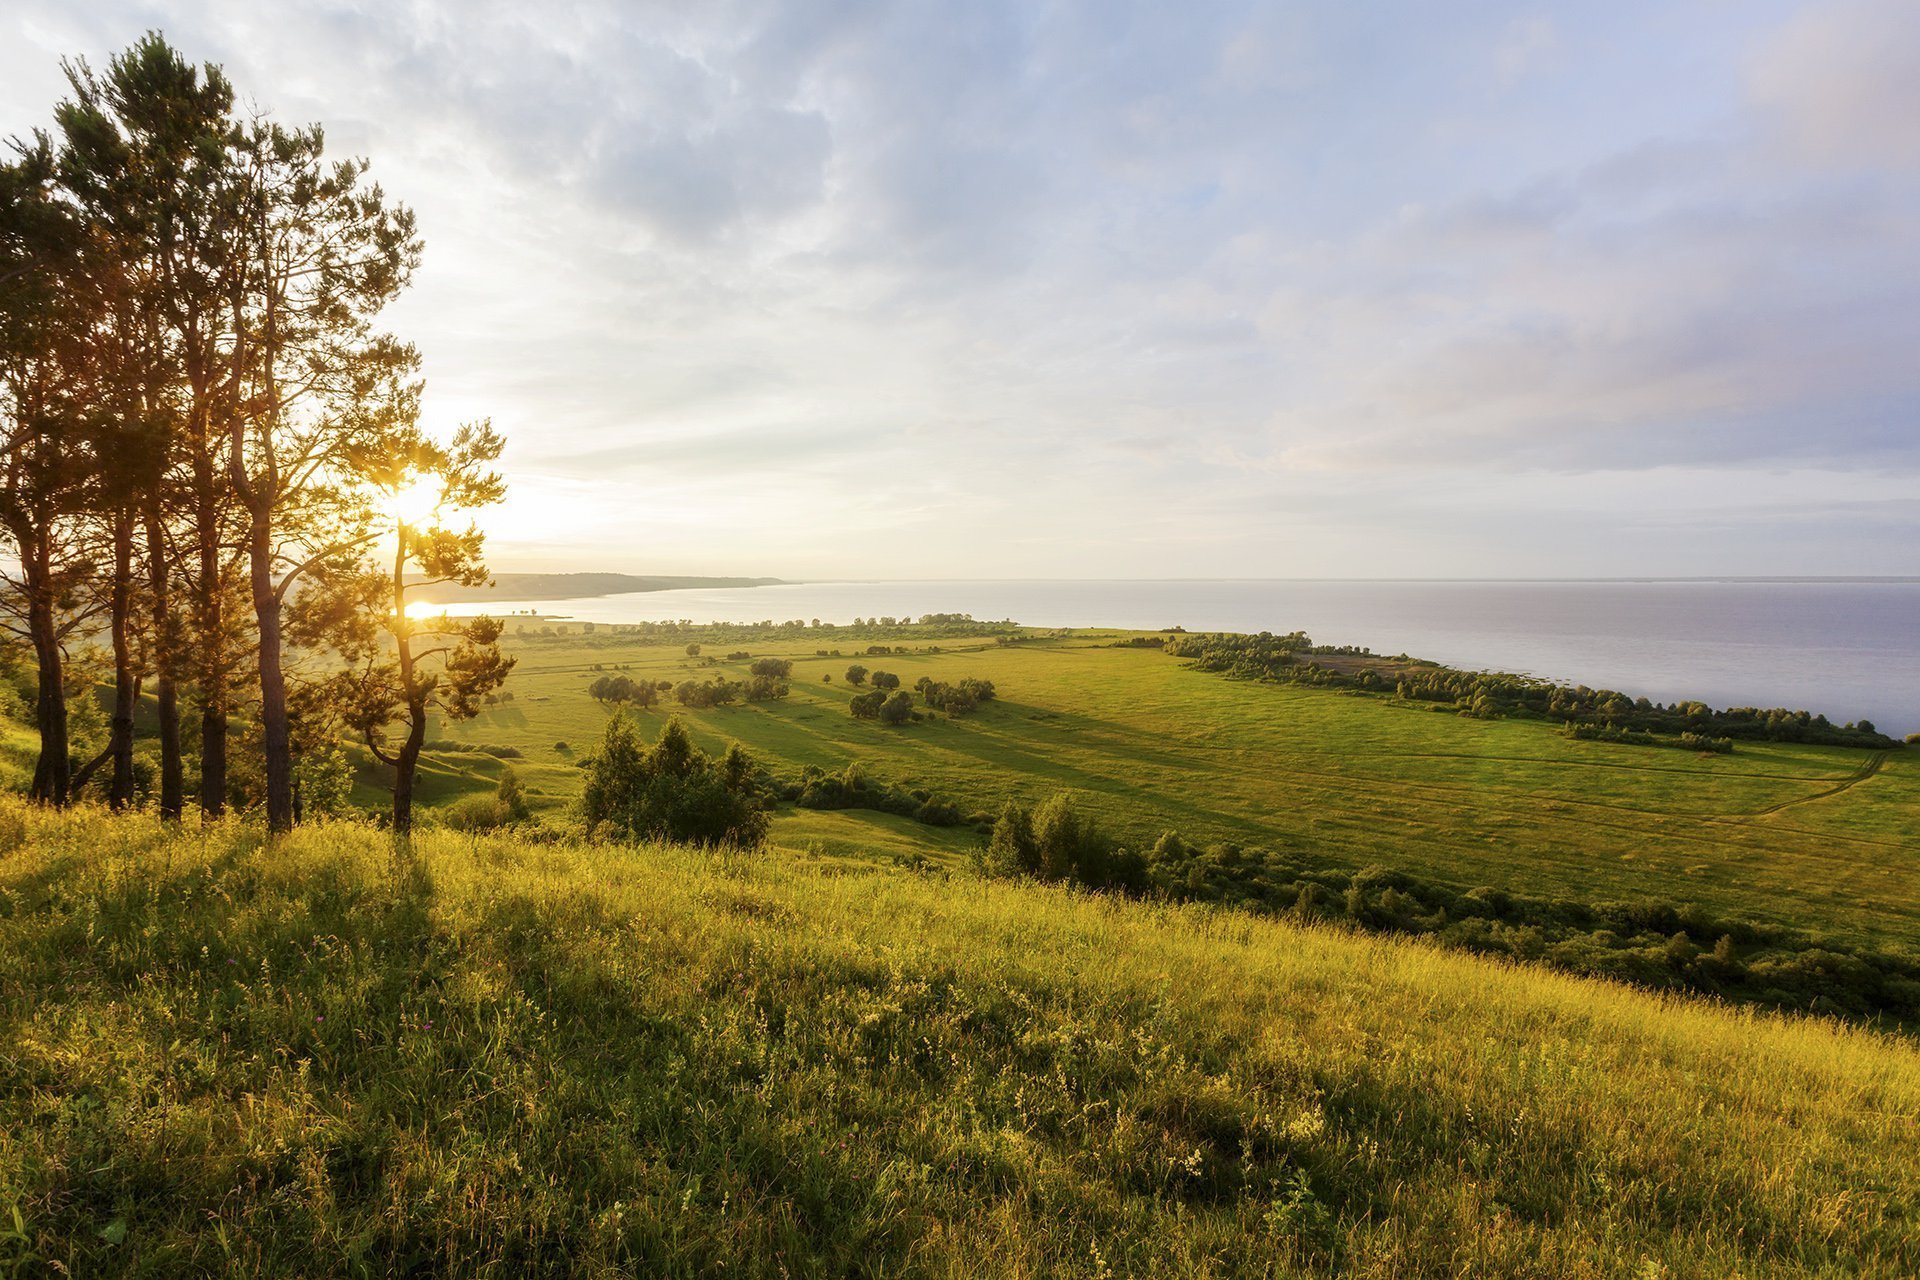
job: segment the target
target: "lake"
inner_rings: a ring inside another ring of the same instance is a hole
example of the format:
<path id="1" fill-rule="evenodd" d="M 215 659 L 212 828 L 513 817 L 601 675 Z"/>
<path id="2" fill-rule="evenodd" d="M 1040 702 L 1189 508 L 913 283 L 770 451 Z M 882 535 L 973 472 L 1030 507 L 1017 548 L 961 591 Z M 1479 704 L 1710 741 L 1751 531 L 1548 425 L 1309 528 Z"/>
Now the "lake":
<path id="1" fill-rule="evenodd" d="M 982 620 L 1011 619 L 1031 626 L 1164 628 L 1179 625 L 1191 631 L 1305 631 L 1320 643 L 1362 645 L 1384 655 L 1402 652 L 1459 667 L 1522 672 L 1568 683 L 1610 688 L 1664 702 L 1693 698 L 1717 706 L 1781 706 L 1823 713 L 1837 723 L 1867 718 L 1886 733 L 1920 732 L 1920 580 L 1735 580 L 1592 581 L 1085 580 L 818 582 L 748 588 L 679 590 L 565 600 L 501 601 L 486 606 L 494 614 L 528 610 L 608 623 L 674 620 L 747 622 L 798 619 L 845 623 L 856 617 L 965 613 Z"/>

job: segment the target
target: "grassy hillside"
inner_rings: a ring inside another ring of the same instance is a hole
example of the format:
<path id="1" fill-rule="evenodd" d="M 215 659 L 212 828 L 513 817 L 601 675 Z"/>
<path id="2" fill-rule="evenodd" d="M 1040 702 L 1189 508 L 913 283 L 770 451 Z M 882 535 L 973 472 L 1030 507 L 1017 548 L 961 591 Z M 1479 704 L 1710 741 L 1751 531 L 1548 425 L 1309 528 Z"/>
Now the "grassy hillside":
<path id="1" fill-rule="evenodd" d="M 1239 682 L 1199 672 L 1160 652 L 1110 647 L 1111 634 L 1080 634 L 1020 645 L 913 639 L 913 655 L 868 658 L 842 639 L 843 657 L 819 658 L 807 642 L 708 643 L 707 654 L 738 648 L 796 660 L 792 697 L 782 702 L 681 713 L 710 748 L 737 738 L 779 771 L 860 763 L 879 778 L 932 790 L 969 810 L 994 811 L 1008 798 L 1031 802 L 1058 788 L 1072 788 L 1108 828 L 1142 842 L 1171 827 L 1194 841 L 1233 840 L 1359 866 L 1376 863 L 1467 886 L 1481 883 L 1545 897 L 1678 901 L 1856 938 L 1920 946 L 1920 754 L 1743 742 L 1726 757 L 1566 739 L 1539 722 L 1475 720 L 1370 696 Z M 744 675 L 744 661 L 705 667 L 674 646 L 572 635 L 565 638 L 509 637 L 521 659 L 511 684 L 516 699 L 464 724 L 436 727 L 433 737 L 519 748 L 523 777 L 554 803 L 578 792 L 577 757 L 597 739 L 607 714 L 585 695 L 596 664 L 662 680 Z M 844 670 L 853 662 L 896 672 L 909 688 L 919 676 L 991 678 L 1002 696 L 975 717 L 892 729 L 850 718 Z M 787 814 L 774 830 L 792 843 L 919 844 L 931 857 L 951 857 L 955 833 L 871 821 L 872 814 Z M 490 784 L 500 765 L 486 756 L 438 753 L 425 793 L 440 800 Z"/>
<path id="2" fill-rule="evenodd" d="M 1908 1041 L 1835 1025 L 1747 1015 L 1425 949 L 1216 914 L 1091 899 L 1051 890 L 867 869 L 775 849 L 751 859 L 429 835 L 404 852 L 364 827 L 307 828 L 275 847 L 238 824 L 170 837 L 150 819 L 39 815 L 0 800 L 0 1129 L 0 1268 L 85 1274 L 347 1274 L 429 1266 L 453 1274 L 1651 1276 L 1913 1275 L 1920 1266 L 1920 1056 Z"/>

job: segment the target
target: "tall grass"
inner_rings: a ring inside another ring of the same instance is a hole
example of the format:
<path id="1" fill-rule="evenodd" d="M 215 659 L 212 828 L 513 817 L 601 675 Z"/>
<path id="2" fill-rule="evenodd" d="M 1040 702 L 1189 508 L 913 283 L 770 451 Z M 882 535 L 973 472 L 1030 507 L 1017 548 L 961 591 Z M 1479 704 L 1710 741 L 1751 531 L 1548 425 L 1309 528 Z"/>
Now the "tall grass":
<path id="1" fill-rule="evenodd" d="M 1815 1020 L 1746 1014 L 1430 949 L 1212 912 L 1101 900 L 1035 887 L 873 870 L 776 851 L 742 858 L 429 833 L 407 848 L 358 825 L 309 828 L 273 845 L 237 822 L 172 833 L 147 818 L 40 814 L 0 798 L 0 1095 L 0 1272 L 99 1274 L 819 1275 L 1910 1276 L 1920 1271 L 1920 1059 L 1909 1041 Z"/>

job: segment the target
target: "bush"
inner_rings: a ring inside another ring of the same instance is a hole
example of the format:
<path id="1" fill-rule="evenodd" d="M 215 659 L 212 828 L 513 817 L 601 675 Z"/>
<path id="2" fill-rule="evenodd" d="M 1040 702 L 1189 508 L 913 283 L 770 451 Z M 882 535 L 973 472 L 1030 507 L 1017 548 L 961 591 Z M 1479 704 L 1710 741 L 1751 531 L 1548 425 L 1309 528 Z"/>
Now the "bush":
<path id="1" fill-rule="evenodd" d="M 457 752 L 482 754 L 501 759 L 520 759 L 523 755 L 520 749 L 512 746 L 467 742 L 448 739 L 427 740 L 423 745 L 423 752 Z"/>
<path id="2" fill-rule="evenodd" d="M 744 685 L 744 696 L 748 702 L 761 702 L 781 699 L 789 696 L 790 688 L 786 681 L 770 675 L 758 674 L 751 677 Z M 756 668 L 762 664 L 756 663 Z"/>
<path id="3" fill-rule="evenodd" d="M 509 767 L 503 770 L 496 788 L 496 800 L 511 822 L 520 822 L 528 820 L 531 814 L 522 785 L 516 771 Z"/>
<path id="4" fill-rule="evenodd" d="M 599 749 L 586 761 L 586 788 L 580 805 L 590 830 L 624 840 L 661 839 L 704 845 L 760 846 L 770 823 L 753 786 L 751 760 L 736 746 L 719 766 L 695 746 L 677 717 L 669 720 L 651 749 L 643 745 L 632 721 L 622 713 L 609 721 Z"/>
<path id="5" fill-rule="evenodd" d="M 697 709 L 726 705 L 738 699 L 743 687 L 720 676 L 704 683 L 687 679 L 674 688 L 674 697 L 684 706 Z"/>
<path id="6" fill-rule="evenodd" d="M 520 780 L 513 769 L 503 770 L 493 795 L 473 794 L 461 798 L 442 812 L 442 821 L 451 829 L 468 832 L 488 831 L 527 822 L 531 815 Z"/>
<path id="7" fill-rule="evenodd" d="M 950 718 L 972 713 L 979 704 L 995 699 L 996 694 L 992 681 L 964 678 L 951 684 L 936 681 L 924 676 L 914 685 L 930 707 L 943 710 Z"/>
<path id="8" fill-rule="evenodd" d="M 879 782 L 869 777 L 858 763 L 849 764 L 840 774 L 827 774 L 814 765 L 804 770 L 798 782 L 783 784 L 781 794 L 802 808 L 819 810 L 864 809 L 907 817 L 924 824 L 943 827 L 960 825 L 966 820 L 957 806 L 922 789 L 904 790 L 898 786 Z"/>
<path id="9" fill-rule="evenodd" d="M 897 691 L 886 697 L 878 712 L 878 718 L 883 724 L 898 725 L 906 723 L 914 714 L 912 696 L 903 691 Z"/>
<path id="10" fill-rule="evenodd" d="M 1009 802 L 994 827 L 979 862 L 988 874 L 1030 876 L 1044 880 L 1072 882 L 1092 889 L 1112 889 L 1131 894 L 1143 893 L 1150 885 L 1147 860 L 1132 850 L 1118 846 L 1078 812 L 1069 793 L 1058 792 L 1031 813 Z M 1156 851 L 1179 838 L 1164 835 Z"/>
<path id="11" fill-rule="evenodd" d="M 791 660 L 772 658 L 764 658 L 753 661 L 749 669 L 751 676 L 784 679 L 790 677 L 793 665 Z"/>
<path id="12" fill-rule="evenodd" d="M 458 831 L 473 833 L 495 830 L 510 825 L 514 820 L 503 807 L 496 796 L 485 794 L 472 794 L 462 797 L 442 811 L 442 820 L 448 828 Z"/>

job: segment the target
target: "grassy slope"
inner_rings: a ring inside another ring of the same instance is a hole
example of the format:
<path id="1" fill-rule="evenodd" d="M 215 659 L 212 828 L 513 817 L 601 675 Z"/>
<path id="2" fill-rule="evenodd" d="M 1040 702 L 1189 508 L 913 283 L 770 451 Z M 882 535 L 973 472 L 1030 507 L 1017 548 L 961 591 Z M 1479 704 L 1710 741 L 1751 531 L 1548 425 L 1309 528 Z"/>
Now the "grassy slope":
<path id="1" fill-rule="evenodd" d="M 1007 797 L 1032 802 L 1055 788 L 1075 788 L 1106 826 L 1146 842 L 1167 826 L 1197 840 L 1229 839 L 1306 852 L 1354 866 L 1375 862 L 1466 885 L 1484 883 L 1545 896 L 1687 902 L 1847 935 L 1920 945 L 1920 752 L 1870 752 L 1746 742 L 1730 757 L 1567 740 L 1537 722 L 1483 722 L 1345 693 L 1246 684 L 1190 670 L 1158 652 L 1107 648 L 1085 633 L 1066 641 L 898 657 L 821 659 L 796 642 L 753 645 L 754 653 L 796 658 L 794 695 L 784 703 L 683 713 L 710 747 L 735 737 L 782 771 L 859 762 L 880 778 L 931 788 L 969 810 L 994 811 Z M 606 716 L 584 693 L 595 662 L 632 664 L 629 674 L 677 681 L 714 672 L 688 662 L 678 648 L 520 640 L 515 702 L 434 735 L 521 747 L 527 758 L 517 766 L 535 791 L 562 798 L 578 791 L 574 760 L 597 739 Z M 851 661 L 895 671 L 905 681 L 975 675 L 995 680 L 1004 698 L 974 719 L 891 729 L 849 718 L 843 671 Z M 489 784 L 496 762 L 458 754 L 440 760 L 424 791 L 431 800 Z M 776 824 L 776 834 L 801 840 L 823 820 L 810 814 Z M 952 852 L 954 837 L 920 828 L 935 856 Z M 908 830 L 875 834 L 876 842 L 912 840 Z M 835 824 L 857 831 L 864 817 L 837 814 Z M 744 662 L 717 668 L 738 677 Z"/>
<path id="2" fill-rule="evenodd" d="M 29 789 L 38 752 L 38 739 L 32 731 L 6 716 L 0 716 L 0 791 L 23 793 Z"/>
<path id="3" fill-rule="evenodd" d="M 906 875 L 776 852 L 731 864 L 672 850 L 622 851 L 425 836 L 408 857 L 362 827 L 307 828 L 274 849 L 237 825 L 170 838 L 147 818 L 41 817 L 1 798 L 0 987 L 0 1266 L 63 1262 L 76 1272 L 335 1274 L 431 1265 L 450 1273 L 1083 1275 L 1906 1276 L 1920 1271 L 1920 1055 L 1908 1041 L 1816 1022 L 1749 1016 L 1412 946 L 1017 886 Z"/>

